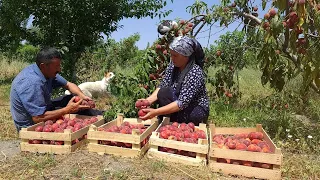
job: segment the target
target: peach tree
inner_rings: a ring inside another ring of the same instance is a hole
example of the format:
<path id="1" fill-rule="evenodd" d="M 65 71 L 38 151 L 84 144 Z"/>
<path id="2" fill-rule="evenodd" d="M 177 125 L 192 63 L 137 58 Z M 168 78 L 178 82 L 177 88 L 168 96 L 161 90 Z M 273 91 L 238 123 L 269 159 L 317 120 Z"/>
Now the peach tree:
<path id="1" fill-rule="evenodd" d="M 209 8 L 206 4 L 201 1 L 197 1 L 190 7 L 193 16 L 200 16 L 205 17 L 206 21 L 209 25 L 220 22 L 220 26 L 227 26 L 233 23 L 244 23 L 243 33 L 246 32 L 247 44 L 253 44 L 263 38 L 262 42 L 257 44 L 257 57 L 260 62 L 260 68 L 262 72 L 261 81 L 263 85 L 269 83 L 272 88 L 281 91 L 288 80 L 299 75 L 303 75 L 303 82 L 301 85 L 302 92 L 306 92 L 310 87 L 319 93 L 320 85 L 320 61 L 317 59 L 320 53 L 319 48 L 319 42 L 320 38 L 319 34 L 320 24 L 320 5 L 319 1 L 296 0 L 276 0 L 271 2 L 264 0 L 260 1 L 250 0 L 237 0 L 233 1 L 227 0 L 222 0 L 220 5 L 215 5 Z M 259 16 L 258 11 L 260 9 L 267 12 Z"/>

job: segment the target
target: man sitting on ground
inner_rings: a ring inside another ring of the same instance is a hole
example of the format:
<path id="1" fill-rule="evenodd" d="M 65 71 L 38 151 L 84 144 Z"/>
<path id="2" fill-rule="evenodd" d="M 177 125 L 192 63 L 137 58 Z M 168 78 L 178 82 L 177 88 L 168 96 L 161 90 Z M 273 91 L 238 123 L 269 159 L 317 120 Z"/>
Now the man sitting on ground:
<path id="1" fill-rule="evenodd" d="M 15 78 L 12 83 L 10 95 L 10 108 L 13 119 L 18 132 L 24 127 L 30 126 L 36 123 L 43 122 L 56 119 L 66 114 L 75 113 L 92 116 L 104 114 L 103 112 L 98 110 L 90 109 L 90 106 L 81 104 L 84 100 L 88 101 L 93 100 L 83 94 L 83 93 L 76 84 L 69 82 L 59 74 L 61 70 L 61 65 L 62 57 L 59 51 L 54 48 L 43 48 L 37 55 L 35 63 L 24 68 Z M 68 89 L 73 95 L 67 95 L 51 100 L 51 96 L 53 89 L 59 88 L 62 87 Z M 80 96 L 81 100 L 77 102 L 74 102 L 74 95 Z"/>

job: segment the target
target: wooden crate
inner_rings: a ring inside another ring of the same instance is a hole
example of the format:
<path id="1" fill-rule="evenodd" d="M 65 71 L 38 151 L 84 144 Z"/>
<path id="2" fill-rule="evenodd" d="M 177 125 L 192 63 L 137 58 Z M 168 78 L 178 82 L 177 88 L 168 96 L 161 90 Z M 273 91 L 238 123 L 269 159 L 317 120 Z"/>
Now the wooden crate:
<path id="1" fill-rule="evenodd" d="M 37 126 L 43 126 L 45 122 L 41 122 L 26 128 L 22 128 L 19 133 L 19 136 L 21 140 L 20 147 L 21 151 L 23 151 L 45 153 L 64 154 L 69 153 L 74 151 L 84 143 L 87 139 L 83 139 L 75 144 L 71 144 L 73 140 L 83 137 L 89 131 L 89 126 L 84 127 L 76 132 L 72 132 L 70 129 L 65 129 L 63 133 L 49 132 L 38 132 L 34 131 Z M 29 144 L 29 140 L 33 140 L 34 139 L 41 140 L 45 140 L 64 141 L 64 145 L 41 144 Z M 73 114 L 65 115 L 66 117 L 83 119 L 92 117 L 93 116 L 88 116 Z M 103 116 L 97 116 L 98 121 L 93 124 L 97 126 L 103 125 L 105 121 L 104 122 Z"/>
<path id="2" fill-rule="evenodd" d="M 210 124 L 210 143 L 209 162 L 209 166 L 216 172 L 221 172 L 225 174 L 229 174 L 266 179 L 281 179 L 281 172 L 280 170 L 283 156 L 279 147 L 278 149 L 265 131 L 262 127 L 261 124 L 257 124 L 255 128 L 236 128 L 220 127 L 216 128 L 214 124 Z M 226 135 L 230 135 L 244 133 L 249 133 L 251 132 L 262 132 L 264 136 L 263 140 L 267 142 L 271 149 L 272 153 L 253 152 L 247 151 L 236 150 L 224 149 L 219 148 L 216 143 L 212 141 L 212 136 L 219 134 Z M 272 165 L 272 169 L 266 169 L 258 167 L 253 167 L 241 165 L 222 163 L 217 162 L 218 157 L 219 158 L 237 160 L 248 161 L 262 163 L 267 163 Z"/>
<path id="3" fill-rule="evenodd" d="M 88 138 L 89 142 L 88 147 L 89 152 L 95 152 L 101 155 L 104 154 L 108 154 L 125 157 L 142 157 L 146 152 L 149 148 L 149 144 L 148 142 L 143 146 L 140 144 L 151 135 L 151 133 L 158 127 L 158 121 L 156 117 L 150 120 L 144 121 L 137 118 L 124 118 L 123 114 L 118 114 L 116 119 L 105 124 L 99 127 L 92 125 L 91 126 L 88 133 Z M 149 126 L 141 135 L 138 130 L 134 129 L 132 130 L 132 134 L 124 134 L 113 132 L 98 131 L 98 128 L 108 128 L 114 126 L 120 126 L 124 122 L 128 122 L 132 124 L 144 124 L 145 126 Z M 112 141 L 117 142 L 128 143 L 133 144 L 131 148 L 122 147 L 107 145 L 99 144 L 99 141 Z"/>
<path id="4" fill-rule="evenodd" d="M 195 126 L 195 129 L 199 129 L 204 131 L 207 137 L 206 138 L 208 139 L 198 139 L 198 144 L 184 142 L 173 140 L 171 140 L 160 138 L 160 134 L 158 130 L 163 126 L 170 124 L 170 118 L 164 118 L 164 119 L 155 132 L 152 133 L 149 143 L 150 143 L 150 148 L 148 152 L 147 151 L 147 156 L 150 158 L 162 159 L 166 161 L 171 162 L 180 163 L 195 166 L 207 165 L 207 156 L 209 148 L 208 136 L 207 129 L 205 124 L 200 123 L 199 126 Z M 196 157 L 190 157 L 182 155 L 165 152 L 159 151 L 159 147 L 162 147 L 176 149 L 196 153 Z"/>

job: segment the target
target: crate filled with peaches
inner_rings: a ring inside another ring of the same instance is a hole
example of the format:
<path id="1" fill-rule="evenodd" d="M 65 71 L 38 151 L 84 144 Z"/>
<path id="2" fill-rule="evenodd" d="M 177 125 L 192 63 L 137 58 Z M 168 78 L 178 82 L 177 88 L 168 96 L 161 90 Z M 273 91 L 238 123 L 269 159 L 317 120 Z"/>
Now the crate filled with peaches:
<path id="1" fill-rule="evenodd" d="M 20 147 L 21 151 L 45 153 L 63 154 L 73 152 L 79 147 L 86 141 L 87 133 L 91 124 L 99 126 L 105 123 L 105 122 L 102 116 L 87 116 L 75 114 L 68 114 L 64 116 L 55 120 L 49 120 L 45 122 L 41 122 L 26 128 L 22 128 L 19 133 L 19 136 L 21 140 Z"/>
<path id="2" fill-rule="evenodd" d="M 149 148 L 149 138 L 152 132 L 157 128 L 158 124 L 157 118 L 150 119 L 145 121 L 143 121 L 138 118 L 125 118 L 123 114 L 118 114 L 116 119 L 109 122 L 100 126 L 91 126 L 88 133 L 88 137 L 89 141 L 88 148 L 89 152 L 95 152 L 99 154 L 107 154 L 125 157 L 142 157 L 146 152 Z"/>
<path id="3" fill-rule="evenodd" d="M 209 166 L 216 172 L 221 172 L 225 174 L 229 174 L 266 179 L 281 179 L 281 172 L 280 170 L 283 156 L 279 147 L 278 149 L 260 124 L 257 124 L 255 128 L 245 128 L 237 127 L 239 128 L 225 127 L 215 127 L 214 124 L 210 124 L 210 137 Z"/>
<path id="4" fill-rule="evenodd" d="M 156 131 L 151 134 L 150 141 L 150 148 L 147 154 L 149 158 L 153 158 L 160 159 L 167 161 L 179 163 L 196 166 L 205 165 L 207 164 L 207 156 L 209 148 L 208 138 L 206 125 L 201 123 L 197 127 L 192 123 L 184 123 L 170 122 L 170 119 L 166 117 L 160 124 Z"/>

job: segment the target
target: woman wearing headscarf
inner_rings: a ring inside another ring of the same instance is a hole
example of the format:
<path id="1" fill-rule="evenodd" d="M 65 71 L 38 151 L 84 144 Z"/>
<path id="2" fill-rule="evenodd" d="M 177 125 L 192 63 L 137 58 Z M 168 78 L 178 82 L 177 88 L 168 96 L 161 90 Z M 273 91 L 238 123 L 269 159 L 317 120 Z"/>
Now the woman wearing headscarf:
<path id="1" fill-rule="evenodd" d="M 203 65 L 204 54 L 201 45 L 195 39 L 185 36 L 180 36 L 173 40 L 169 47 L 170 49 L 171 60 L 165 72 L 164 78 L 162 80 L 159 87 L 147 98 L 146 98 L 151 104 L 156 102 L 159 103 L 159 108 L 155 109 L 149 108 L 142 110 L 147 114 L 139 119 L 146 120 L 157 116 L 161 118 L 163 116 L 169 116 L 172 122 L 185 123 L 193 122 L 196 125 L 207 121 L 209 113 L 209 105 L 206 87 L 205 86 L 205 75 L 202 69 Z"/>

